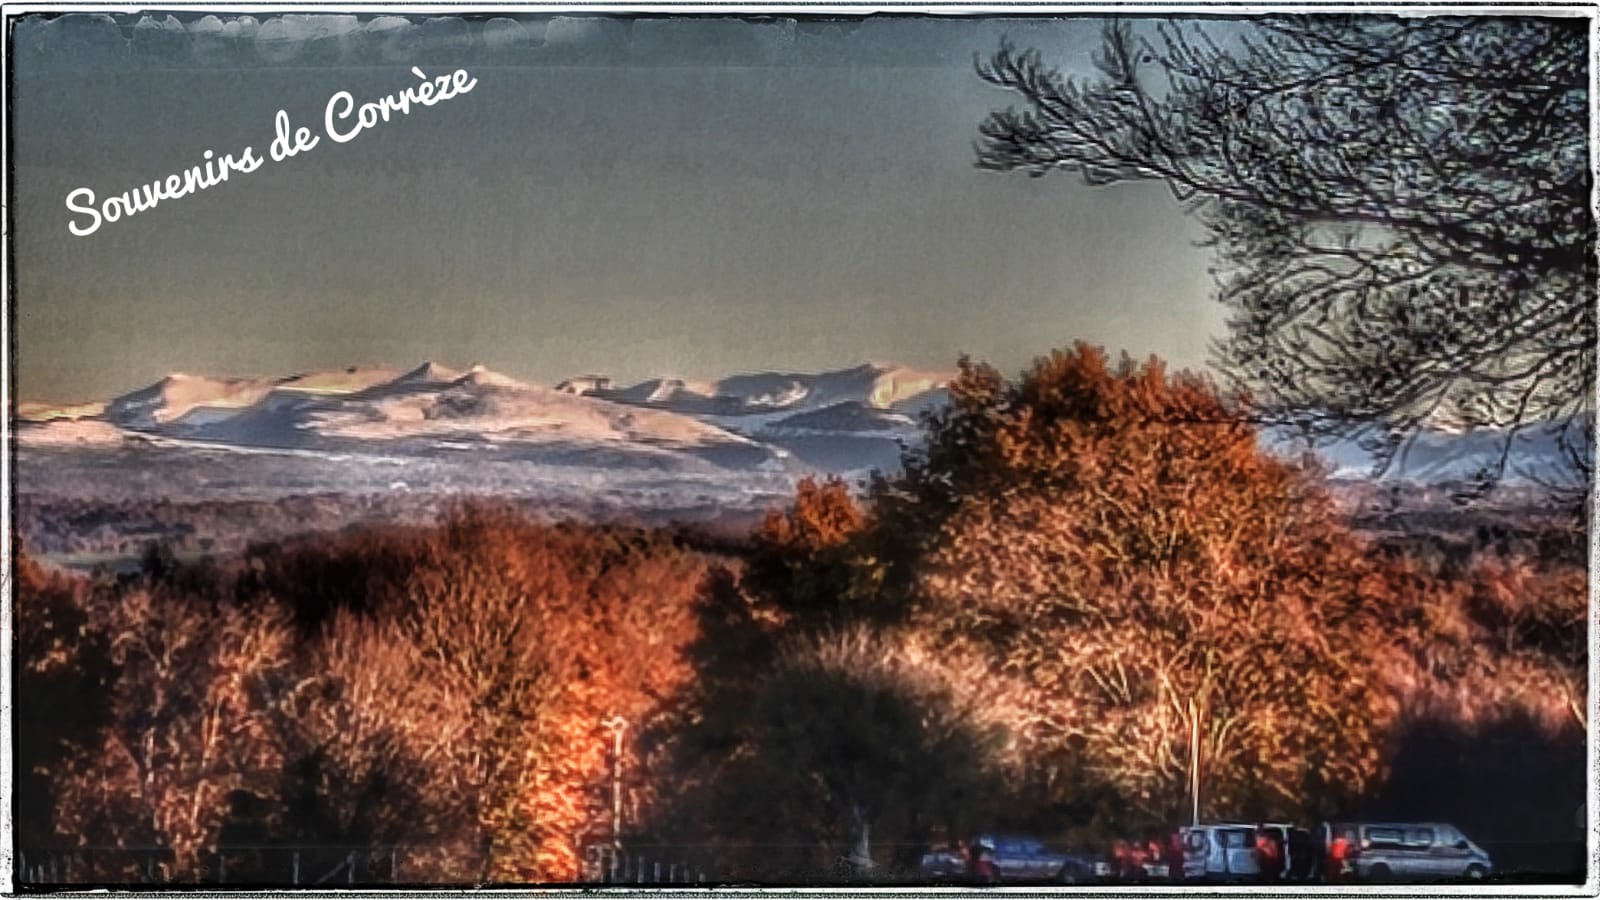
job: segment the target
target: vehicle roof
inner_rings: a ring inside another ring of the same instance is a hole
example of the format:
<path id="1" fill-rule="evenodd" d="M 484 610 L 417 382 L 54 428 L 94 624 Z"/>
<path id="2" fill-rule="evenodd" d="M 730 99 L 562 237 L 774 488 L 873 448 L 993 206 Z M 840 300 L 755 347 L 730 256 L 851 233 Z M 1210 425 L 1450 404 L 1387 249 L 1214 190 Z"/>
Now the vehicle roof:
<path id="1" fill-rule="evenodd" d="M 1453 830 L 1460 830 L 1448 823 L 1431 821 L 1392 822 L 1388 821 L 1379 822 L 1359 821 L 1333 823 L 1335 827 L 1384 828 L 1429 828 L 1438 829 L 1449 828 Z"/>

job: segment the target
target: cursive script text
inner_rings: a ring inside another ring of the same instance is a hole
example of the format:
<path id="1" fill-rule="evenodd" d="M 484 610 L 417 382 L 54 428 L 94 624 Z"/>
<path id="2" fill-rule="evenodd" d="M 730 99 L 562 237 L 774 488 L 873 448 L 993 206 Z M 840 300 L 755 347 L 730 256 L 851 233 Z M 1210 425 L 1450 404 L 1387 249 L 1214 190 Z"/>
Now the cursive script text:
<path id="1" fill-rule="evenodd" d="M 247 174 L 257 171 L 266 162 L 248 145 L 241 153 L 216 156 L 212 150 L 205 150 L 202 164 L 100 200 L 93 189 L 84 186 L 67 193 L 65 204 L 73 216 L 68 223 L 70 233 L 79 237 L 87 237 L 106 225 L 154 208 L 163 201 L 173 200 L 226 182 L 232 173 Z M 344 143 L 396 115 L 409 115 L 415 106 L 432 106 L 471 91 L 478 83 L 464 68 L 433 79 L 415 66 L 410 70 L 421 82 L 357 107 L 353 97 L 348 91 L 335 92 L 325 107 L 324 132 L 334 143 Z M 274 118 L 275 134 L 268 151 L 273 162 L 280 162 L 316 147 L 321 138 L 305 127 L 292 128 L 287 111 L 279 109 Z"/>

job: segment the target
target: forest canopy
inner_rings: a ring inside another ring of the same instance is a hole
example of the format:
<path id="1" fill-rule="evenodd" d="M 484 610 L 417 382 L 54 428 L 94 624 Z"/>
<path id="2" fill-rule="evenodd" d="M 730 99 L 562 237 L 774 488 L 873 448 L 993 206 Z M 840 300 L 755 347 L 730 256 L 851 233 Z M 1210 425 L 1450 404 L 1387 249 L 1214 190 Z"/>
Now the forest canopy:
<path id="1" fill-rule="evenodd" d="M 467 504 L 430 526 L 373 527 L 257 545 L 243 555 L 187 563 L 154 551 L 131 576 L 71 577 L 22 557 L 17 566 L 19 840 L 34 854 L 76 854 L 75 880 L 286 883 L 300 867 L 361 873 L 363 883 L 529 884 L 599 877 L 610 859 L 655 857 L 723 879 L 800 883 L 838 878 L 838 860 L 870 860 L 878 878 L 906 878 L 931 840 L 997 827 L 1024 828 L 1085 846 L 1186 819 L 1196 757 L 1203 817 L 1304 821 L 1383 808 L 1459 810 L 1455 822 L 1515 857 L 1548 824 L 1549 815 L 1505 823 L 1501 810 L 1560 806 L 1581 787 L 1587 718 L 1587 573 L 1581 561 L 1480 538 L 1444 561 L 1353 528 L 1317 467 L 1277 456 L 1260 442 L 1251 407 L 1202 377 L 1080 345 L 1042 357 L 1016 378 L 964 359 L 946 407 L 925 420 L 926 442 L 866 487 L 807 479 L 743 541 L 715 545 L 687 530 L 537 523 L 499 506 Z M 1457 752 L 1446 780 L 1418 763 L 1444 741 Z M 1512 756 L 1524 767 L 1515 783 L 1497 775 Z"/>

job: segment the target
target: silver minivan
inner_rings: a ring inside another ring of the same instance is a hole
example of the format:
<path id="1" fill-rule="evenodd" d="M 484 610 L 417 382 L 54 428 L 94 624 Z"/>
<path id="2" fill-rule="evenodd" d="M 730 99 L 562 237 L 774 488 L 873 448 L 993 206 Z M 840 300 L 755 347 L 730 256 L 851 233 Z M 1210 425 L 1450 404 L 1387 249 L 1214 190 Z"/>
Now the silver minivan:
<path id="1" fill-rule="evenodd" d="M 1184 850 L 1183 877 L 1185 881 L 1231 881 L 1260 878 L 1260 873 L 1255 850 L 1258 832 L 1263 828 L 1276 832 L 1286 853 L 1291 826 L 1279 823 L 1262 825 L 1239 823 L 1211 823 L 1179 828 Z M 1293 861 L 1285 859 L 1286 867 Z"/>
<path id="2" fill-rule="evenodd" d="M 1494 872 L 1490 855 L 1452 826 L 1440 823 L 1352 823 L 1333 825 L 1333 832 L 1353 837 L 1355 846 L 1354 867 L 1358 878 L 1377 882 L 1408 881 L 1484 880 Z"/>

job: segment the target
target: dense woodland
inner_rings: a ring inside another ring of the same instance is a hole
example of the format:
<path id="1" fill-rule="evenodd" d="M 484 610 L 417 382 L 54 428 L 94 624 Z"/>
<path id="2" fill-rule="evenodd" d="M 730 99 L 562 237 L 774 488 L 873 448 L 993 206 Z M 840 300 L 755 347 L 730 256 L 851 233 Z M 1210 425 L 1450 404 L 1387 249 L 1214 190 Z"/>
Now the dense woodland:
<path id="1" fill-rule="evenodd" d="M 326 846 L 330 857 L 408 848 L 388 877 L 408 883 L 561 882 L 584 878 L 583 847 L 612 842 L 612 777 L 623 774 L 622 841 L 727 880 L 811 881 L 864 842 L 887 877 L 910 871 L 928 842 L 982 828 L 1026 828 L 1080 847 L 1188 819 L 1189 734 L 1199 730 L 1204 816 L 1253 820 L 1368 814 L 1453 822 L 1493 851 L 1502 866 L 1576 875 L 1581 870 L 1588 593 L 1581 524 L 1554 520 L 1525 533 L 1357 530 L 1316 470 L 1263 452 L 1248 407 L 1204 379 L 1080 346 L 1042 358 L 1017 380 L 964 361 L 948 407 L 926 419 L 927 444 L 861 491 L 837 481 L 803 481 L 790 504 L 736 540 L 684 529 L 537 523 L 519 510 L 477 502 L 452 509 L 435 524 L 378 526 L 285 539 L 190 563 L 153 551 L 136 574 L 72 577 L 22 557 L 16 562 L 18 847 L 38 853 L 77 848 L 73 881 L 136 882 L 149 856 L 114 849 L 159 847 L 159 879 L 212 881 L 227 850 L 230 880 L 283 881 L 282 864 L 258 848 Z M 611 758 L 614 718 L 627 722 L 621 760 Z"/>

